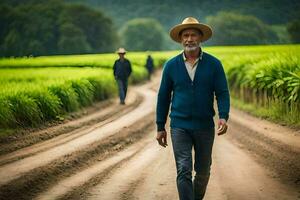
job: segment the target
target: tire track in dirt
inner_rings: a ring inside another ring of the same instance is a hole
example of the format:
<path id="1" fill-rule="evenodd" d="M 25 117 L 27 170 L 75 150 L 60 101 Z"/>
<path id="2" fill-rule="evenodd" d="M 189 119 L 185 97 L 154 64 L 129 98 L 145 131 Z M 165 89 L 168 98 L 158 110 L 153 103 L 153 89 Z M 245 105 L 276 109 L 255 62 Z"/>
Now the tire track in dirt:
<path id="1" fill-rule="evenodd" d="M 133 182 L 134 187 L 128 189 L 121 197 L 122 200 L 139 199 L 144 199 L 151 200 L 149 199 L 162 200 L 171 200 L 178 199 L 176 184 L 176 171 L 175 162 L 172 150 L 171 141 L 169 138 L 168 141 L 169 147 L 160 150 L 159 153 L 147 168 L 143 170 L 141 178 L 134 183 Z M 156 147 L 159 144 L 155 144 Z"/>
<path id="2" fill-rule="evenodd" d="M 291 129 L 287 127 L 282 126 L 278 124 L 273 123 L 263 119 L 255 117 L 237 109 L 233 108 L 231 108 L 230 115 L 230 120 L 242 125 L 246 128 L 253 131 L 265 136 L 266 137 L 273 141 L 276 141 L 287 146 L 294 151 L 300 152 L 300 142 L 299 144 L 300 136 L 300 129 L 296 130 L 297 129 Z"/>
<path id="3" fill-rule="evenodd" d="M 128 190 L 132 186 L 137 185 L 136 181 L 140 183 L 143 170 L 154 161 L 155 157 L 159 156 L 158 152 L 162 150 L 157 146 L 157 142 L 153 141 L 146 146 L 143 151 L 136 155 L 127 162 L 123 163 L 124 164 L 109 177 L 101 183 L 92 188 L 88 195 L 87 194 L 87 199 L 99 199 L 100 196 L 102 200 L 115 199 L 121 199 L 123 194 L 124 196 Z"/>
<path id="4" fill-rule="evenodd" d="M 88 188 L 93 188 L 94 186 L 99 184 L 109 177 L 114 173 L 119 170 L 120 166 L 121 167 L 136 156 L 137 155 L 144 150 L 145 146 L 146 146 L 153 141 L 153 137 L 149 137 L 149 133 L 144 139 L 136 144 L 135 144 L 121 152 L 119 153 L 123 155 L 129 154 L 127 153 L 130 152 L 132 153 L 132 155 L 127 157 L 119 162 L 115 164 L 111 167 L 105 172 L 105 176 L 103 176 L 100 178 L 96 177 L 82 185 L 77 185 L 71 190 L 70 190 L 58 199 L 64 200 L 68 199 L 72 200 L 73 199 L 85 199 L 87 198 L 87 194 L 86 192 L 90 189 Z M 106 161 L 102 162 L 104 163 L 99 163 L 100 167 L 101 165 L 106 165 Z M 117 159 L 114 157 L 120 157 L 120 155 L 116 155 L 116 156 L 109 159 Z M 101 170 L 101 167 L 99 168 L 98 166 L 97 171 Z"/>
<path id="5" fill-rule="evenodd" d="M 264 131 L 257 130 L 259 126 L 266 126 L 263 121 L 255 123 L 255 120 L 252 126 L 256 128 L 252 129 L 252 127 L 244 128 L 248 126 L 243 124 L 241 120 L 242 116 L 240 115 L 238 120 L 234 120 L 238 117 L 234 117 L 230 122 L 230 130 L 231 134 L 228 134 L 228 138 L 241 148 L 248 151 L 254 158 L 258 162 L 269 169 L 269 174 L 274 178 L 280 179 L 284 183 L 296 188 L 300 186 L 300 161 L 299 157 L 300 153 L 300 142 L 299 144 L 300 135 L 297 135 L 297 131 L 293 131 L 289 130 L 279 133 L 276 129 L 271 130 L 268 134 L 265 128 Z M 282 136 L 286 136 L 286 140 L 282 141 Z M 283 127 L 278 131 L 282 131 Z"/>
<path id="6" fill-rule="evenodd" d="M 74 130 L 78 128 L 83 124 L 81 120 L 87 118 L 82 116 L 87 114 L 92 115 L 99 113 L 99 110 L 106 110 L 104 109 L 118 102 L 111 99 L 110 100 L 106 100 L 102 102 L 95 103 L 93 106 L 84 108 L 78 112 L 72 113 L 68 116 L 67 116 L 65 120 L 61 122 L 57 121 L 52 122 L 48 124 L 42 125 L 38 128 L 32 128 L 16 129 L 12 135 L 4 138 L 0 139 L 1 148 L 0 151 L 0 155 L 6 154 L 17 150 L 37 143 L 46 140 L 50 139 L 57 136 Z M 87 125 L 89 124 L 84 124 Z"/>
<path id="7" fill-rule="evenodd" d="M 153 131 L 154 126 L 143 128 L 143 133 L 138 133 L 144 136 L 139 140 L 135 140 L 133 144 L 126 146 L 123 150 L 111 155 L 110 157 L 104 160 L 99 161 L 85 169 L 81 171 L 77 171 L 67 178 L 62 180 L 58 182 L 51 188 L 43 192 L 38 196 L 34 199 L 40 200 L 55 199 L 78 199 L 82 191 L 85 191 L 91 184 L 95 184 L 103 179 L 103 177 L 107 177 L 114 169 L 119 167 L 121 164 L 134 156 L 143 149 L 146 144 L 150 142 L 153 138 L 147 137 L 149 131 Z"/>
<path id="8" fill-rule="evenodd" d="M 38 193 L 42 193 L 49 188 L 54 187 L 58 183 L 77 173 L 79 173 L 84 170 L 88 170 L 96 162 L 101 162 L 119 152 L 125 148 L 145 137 L 145 134 L 154 129 L 154 124 L 153 113 L 150 113 L 136 122 L 136 123 L 129 127 L 124 128 L 118 132 L 102 140 L 89 145 L 86 149 L 82 149 L 71 154 L 58 159 L 46 166 L 40 167 L 3 186 L 0 187 L 0 199 L 9 199 L 12 197 L 19 199 L 33 199 Z M 110 171 L 106 170 L 105 175 Z M 101 172 L 99 172 L 101 177 Z"/>
<path id="9" fill-rule="evenodd" d="M 222 200 L 226 199 L 235 200 L 245 199 L 250 200 L 250 199 L 261 200 L 269 199 L 280 200 L 286 200 L 297 199 L 297 190 L 275 179 L 269 175 L 269 170 L 255 161 L 252 154 L 238 147 L 231 139 L 228 135 L 233 134 L 237 134 L 235 130 L 235 126 L 231 125 L 230 132 L 225 136 L 216 138 L 213 151 L 213 161 L 211 173 L 211 179 L 209 183 L 205 199 L 210 200 Z"/>

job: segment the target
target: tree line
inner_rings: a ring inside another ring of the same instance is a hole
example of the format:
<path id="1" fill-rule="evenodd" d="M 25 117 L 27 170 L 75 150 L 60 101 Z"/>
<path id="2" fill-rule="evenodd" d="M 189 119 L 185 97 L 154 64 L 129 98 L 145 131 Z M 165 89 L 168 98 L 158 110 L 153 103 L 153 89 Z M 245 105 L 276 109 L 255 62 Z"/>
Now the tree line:
<path id="1" fill-rule="evenodd" d="M 65 54 L 90 53 L 95 53 L 110 52 L 114 50 L 118 41 L 116 31 L 114 29 L 112 20 L 101 13 L 86 6 L 77 4 L 66 4 L 56 0 L 40 1 L 38 3 L 32 3 L 21 5 L 14 7 L 5 4 L 0 6 L 0 22 L 1 26 L 0 33 L 0 56 L 16 56 L 31 55 L 35 56 L 42 55 Z"/>
<path id="2" fill-rule="evenodd" d="M 168 35 L 168 31 L 170 27 L 166 28 L 164 24 L 169 15 L 168 13 L 164 13 L 166 16 L 159 19 L 152 17 L 142 17 L 145 16 L 151 16 L 150 11 L 142 15 L 138 18 L 131 19 L 117 27 L 118 20 L 124 18 L 121 11 L 120 16 L 112 18 L 109 13 L 113 11 L 96 8 L 91 8 L 91 4 L 65 3 L 58 0 L 29 0 L 26 4 L 21 4 L 16 0 L 12 0 L 7 3 L 0 4 L 0 56 L 31 56 L 62 54 L 72 54 L 95 53 L 113 52 L 117 47 L 121 45 L 131 51 L 162 50 L 179 49 L 178 45 L 171 41 Z M 212 39 L 208 41 L 205 45 L 251 45 L 260 44 L 299 43 L 300 23 L 300 18 L 296 17 L 284 26 L 271 26 L 260 19 L 252 15 L 243 14 L 236 11 L 222 11 L 212 15 L 207 16 L 200 22 L 205 22 L 212 26 L 214 33 Z M 181 15 L 173 15 L 172 25 L 180 23 L 183 19 Z M 118 6 L 128 13 L 131 5 Z M 201 20 L 201 14 L 194 16 Z M 106 6 L 110 4 L 109 1 L 100 1 L 106 2 Z M 162 2 L 162 10 L 164 7 L 164 2 Z M 145 5 L 146 9 L 150 5 Z M 158 2 L 154 1 L 154 5 Z"/>
<path id="3" fill-rule="evenodd" d="M 189 0 L 188 2 L 184 0 L 115 0 L 111 1 L 107 0 L 65 0 L 65 2 L 79 2 L 96 7 L 110 15 L 116 22 L 117 26 L 121 26 L 128 21 L 134 18 L 147 17 L 154 18 L 161 22 L 162 26 L 167 30 L 174 24 L 181 20 L 183 17 L 190 16 L 198 16 L 202 22 L 206 16 L 215 15 L 221 11 L 231 11 L 245 15 L 249 15 L 256 16 L 265 23 L 273 25 L 284 24 L 295 19 L 300 8 L 300 1 L 296 0 L 241 0 L 228 0 L 224 1 L 214 0 Z"/>

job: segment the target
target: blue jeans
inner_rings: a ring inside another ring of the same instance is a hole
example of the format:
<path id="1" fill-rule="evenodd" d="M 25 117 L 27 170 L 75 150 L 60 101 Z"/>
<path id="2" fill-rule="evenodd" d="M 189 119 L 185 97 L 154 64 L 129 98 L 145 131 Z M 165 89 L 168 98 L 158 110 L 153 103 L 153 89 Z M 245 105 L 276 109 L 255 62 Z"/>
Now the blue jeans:
<path id="1" fill-rule="evenodd" d="M 116 79 L 118 86 L 120 100 L 121 102 L 125 102 L 126 95 L 127 91 L 128 84 L 128 80 L 118 79 Z"/>
<path id="2" fill-rule="evenodd" d="M 177 187 L 179 195 L 180 200 L 198 200 L 203 199 L 206 189 L 210 174 L 210 168 L 212 160 L 211 156 L 214 139 L 214 128 L 206 131 L 196 130 L 189 130 L 178 128 L 171 128 L 171 136 L 173 149 L 176 163 L 177 173 Z M 196 173 L 193 181 L 192 178 L 193 163 L 192 154 L 192 150 L 194 147 L 194 157 L 195 155 L 194 169 Z"/>

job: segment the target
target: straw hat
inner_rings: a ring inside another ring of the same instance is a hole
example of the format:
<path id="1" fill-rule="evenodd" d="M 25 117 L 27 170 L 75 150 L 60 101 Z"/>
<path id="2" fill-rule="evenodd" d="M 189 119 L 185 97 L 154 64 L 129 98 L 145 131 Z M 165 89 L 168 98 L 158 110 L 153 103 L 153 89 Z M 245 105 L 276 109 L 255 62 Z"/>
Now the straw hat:
<path id="1" fill-rule="evenodd" d="M 199 30 L 202 32 L 203 36 L 201 39 L 201 42 L 203 42 L 209 39 L 212 35 L 212 31 L 211 27 L 205 24 L 201 23 L 196 19 L 192 17 L 186 17 L 182 22 L 182 23 L 175 26 L 170 30 L 170 37 L 175 41 L 179 43 L 181 42 L 180 33 L 185 29 L 194 28 Z"/>
<path id="2" fill-rule="evenodd" d="M 121 54 L 125 54 L 126 52 L 126 50 L 124 48 L 120 47 L 116 52 L 116 53 Z"/>

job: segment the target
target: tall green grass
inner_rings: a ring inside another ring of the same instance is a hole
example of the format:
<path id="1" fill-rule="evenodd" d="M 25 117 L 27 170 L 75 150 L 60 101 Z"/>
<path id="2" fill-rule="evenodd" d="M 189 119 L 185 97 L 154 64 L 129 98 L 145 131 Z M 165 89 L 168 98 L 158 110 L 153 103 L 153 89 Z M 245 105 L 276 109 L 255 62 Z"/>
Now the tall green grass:
<path id="1" fill-rule="evenodd" d="M 106 54 L 102 55 L 57 56 L 30 58 L 0 59 L 0 128 L 10 128 L 36 126 L 47 121 L 59 119 L 63 115 L 69 112 L 76 111 L 81 108 L 92 104 L 97 101 L 99 101 L 116 96 L 117 92 L 116 83 L 113 76 L 112 67 L 114 61 L 118 57 L 114 54 Z M 131 60 L 133 71 L 129 82 L 134 84 L 146 80 L 147 76 L 147 72 L 144 66 L 145 65 L 147 54 L 137 53 L 128 56 L 136 55 Z M 157 55 L 154 59 L 156 65 L 160 65 L 164 62 L 163 57 Z"/>
<path id="2" fill-rule="evenodd" d="M 60 69 L 51 68 L 51 70 L 47 69 L 42 73 L 43 69 L 38 70 L 24 69 L 0 70 L 0 96 L 0 127 L 5 128 L 11 128 L 31 126 L 36 126 L 43 122 L 54 120 L 67 113 L 75 111 L 82 107 L 90 105 L 96 101 L 103 100 L 116 95 L 116 85 L 111 70 L 97 69 L 68 69 L 58 68 Z M 3 73 L 10 73 L 7 76 Z M 138 72 L 137 75 L 132 75 L 139 77 Z"/>
<path id="3" fill-rule="evenodd" d="M 294 46 L 282 46 L 266 47 L 266 52 L 262 51 L 258 47 L 258 53 L 253 52 L 252 55 L 244 54 L 232 55 L 231 60 L 228 55 L 223 57 L 228 80 L 232 96 L 248 104 L 253 104 L 254 110 L 261 109 L 261 111 L 256 111 L 266 117 L 288 124 L 295 125 L 300 127 L 300 48 L 299 44 Z"/>

